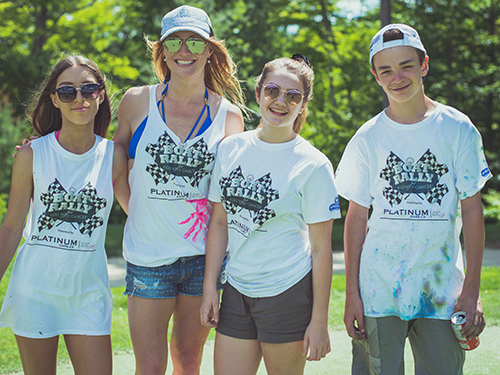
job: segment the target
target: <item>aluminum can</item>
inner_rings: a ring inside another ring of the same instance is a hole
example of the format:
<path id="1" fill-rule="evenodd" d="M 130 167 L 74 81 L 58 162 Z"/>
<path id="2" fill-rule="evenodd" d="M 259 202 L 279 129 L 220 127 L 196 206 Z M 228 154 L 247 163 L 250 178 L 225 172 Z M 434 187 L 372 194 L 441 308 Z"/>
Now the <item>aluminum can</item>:
<path id="1" fill-rule="evenodd" d="M 462 335 L 461 330 L 464 325 L 465 325 L 466 321 L 466 312 L 461 311 L 454 313 L 451 317 L 451 324 L 456 337 L 460 346 L 464 350 L 472 350 L 478 347 L 480 340 L 477 336 L 470 340 L 468 340 Z"/>

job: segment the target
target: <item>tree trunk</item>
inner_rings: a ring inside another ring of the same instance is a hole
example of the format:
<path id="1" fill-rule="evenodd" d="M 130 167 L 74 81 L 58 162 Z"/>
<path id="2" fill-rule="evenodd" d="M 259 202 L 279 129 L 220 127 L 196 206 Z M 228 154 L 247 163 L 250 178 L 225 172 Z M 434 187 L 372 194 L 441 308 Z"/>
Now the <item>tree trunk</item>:
<path id="1" fill-rule="evenodd" d="M 331 24 L 328 18 L 326 5 L 325 0 L 321 0 L 320 3 L 321 7 L 321 11 L 323 22 L 325 29 L 326 42 L 328 46 L 333 47 L 327 49 L 332 52 L 330 53 L 334 53 L 336 49 L 336 45 L 332 29 Z M 333 66 L 330 58 L 328 63 L 328 67 L 329 75 L 328 73 L 329 85 L 329 94 L 331 104 L 335 108 L 336 104 L 335 97 L 335 91 L 333 83 L 332 70 L 333 72 Z"/>
<path id="2" fill-rule="evenodd" d="M 33 15 L 35 19 L 35 27 L 34 38 L 32 48 L 32 54 L 35 55 L 42 51 L 45 44 L 47 40 L 47 24 L 46 24 L 48 17 L 48 10 L 46 5 L 43 4 L 36 8 Z"/>
<path id="3" fill-rule="evenodd" d="M 380 7 L 380 11 L 381 27 L 383 27 L 391 23 L 391 1 L 389 0 L 381 0 Z M 382 89 L 383 97 L 383 107 L 386 108 L 389 104 L 388 99 L 386 94 Z"/>
<path id="4" fill-rule="evenodd" d="M 381 26 L 383 27 L 391 23 L 391 1 L 389 0 L 381 0 L 380 13 L 381 22 Z"/>

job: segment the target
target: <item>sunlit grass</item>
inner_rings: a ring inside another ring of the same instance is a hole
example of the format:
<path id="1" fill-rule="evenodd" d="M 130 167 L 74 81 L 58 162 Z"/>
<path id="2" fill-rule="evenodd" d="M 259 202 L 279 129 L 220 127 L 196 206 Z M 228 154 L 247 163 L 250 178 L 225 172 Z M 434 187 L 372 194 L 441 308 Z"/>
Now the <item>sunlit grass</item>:
<path id="1" fill-rule="evenodd" d="M 112 328 L 112 341 L 114 353 L 133 352 L 128 328 L 127 307 L 127 297 L 123 295 L 124 287 L 116 287 L 111 289 L 113 297 Z M 482 278 L 481 295 L 488 326 L 500 325 L 500 267 L 484 267 L 482 271 Z M 21 364 L 14 336 L 9 328 L 0 328 L 0 374 L 21 370 Z M 343 318 L 345 295 L 345 274 L 334 274 L 333 276 L 329 315 L 329 324 L 331 329 L 344 329 Z M 59 344 L 58 361 L 62 363 L 70 360 L 64 345 L 64 340 L 61 339 Z M 0 301 L 3 301 L 11 271 L 11 265 L 0 285 Z M 209 336 L 209 341 L 214 338 L 214 329 Z"/>

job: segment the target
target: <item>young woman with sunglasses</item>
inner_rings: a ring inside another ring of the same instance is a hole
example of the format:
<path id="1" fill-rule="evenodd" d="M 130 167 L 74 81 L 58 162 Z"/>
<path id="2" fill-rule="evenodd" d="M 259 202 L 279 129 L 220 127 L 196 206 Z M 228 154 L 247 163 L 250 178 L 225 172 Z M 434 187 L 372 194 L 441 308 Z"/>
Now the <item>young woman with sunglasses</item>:
<path id="1" fill-rule="evenodd" d="M 256 96 L 262 117 L 261 123 L 258 129 L 229 137 L 221 143 L 211 184 L 209 198 L 214 204 L 207 240 L 207 259 L 202 306 L 200 310 L 202 325 L 217 328 L 215 343 L 215 375 L 255 375 L 263 356 L 268 374 L 303 374 L 306 360 L 321 360 L 330 350 L 328 327 L 328 309 L 332 272 L 331 232 L 333 219 L 340 217 L 340 207 L 333 180 L 333 167 L 327 158 L 298 134 L 307 116 L 307 104 L 311 100 L 314 74 L 305 57 L 300 54 L 292 57 L 274 60 L 266 64 L 261 75 L 257 77 Z M 227 274 L 220 311 L 216 280 L 227 249 L 228 253 Z"/>
<path id="2" fill-rule="evenodd" d="M 109 285 L 104 245 L 106 228 L 113 201 L 113 191 L 126 212 L 129 195 L 126 152 L 124 148 L 105 139 L 111 116 L 104 76 L 93 61 L 81 56 L 67 56 L 54 66 L 41 91 L 33 100 L 32 125 L 40 137 L 19 149 L 14 164 L 8 210 L 0 232 L 0 279 L 4 274 L 19 244 L 28 211 L 29 215 L 24 231 L 25 241 L 18 252 L 0 315 L 0 326 L 10 326 L 15 335 L 25 374 L 55 374 L 59 335 L 63 335 L 76 374 L 112 374 L 112 356 L 110 334 L 112 302 Z"/>
<path id="3" fill-rule="evenodd" d="M 167 341 L 169 322 L 173 314 L 173 325 L 170 341 L 170 352 L 175 373 L 198 374 L 204 345 L 210 329 L 201 325 L 198 313 L 202 297 L 207 227 L 212 208 L 207 199 L 209 183 L 219 143 L 227 135 L 244 131 L 241 111 L 224 97 L 229 97 L 234 104 L 243 105 L 244 99 L 235 71 L 235 66 L 222 41 L 214 37 L 209 17 L 203 10 L 188 6 L 181 6 L 167 13 L 163 19 L 160 40 L 148 43 L 152 50 L 153 63 L 156 74 L 162 83 L 146 87 L 136 87 L 127 91 L 119 107 L 119 124 L 114 140 L 128 147 L 129 157 L 131 198 L 129 215 L 125 228 L 123 247 L 127 266 L 127 285 L 129 324 L 136 362 L 136 374 L 165 374 L 169 349 Z"/>

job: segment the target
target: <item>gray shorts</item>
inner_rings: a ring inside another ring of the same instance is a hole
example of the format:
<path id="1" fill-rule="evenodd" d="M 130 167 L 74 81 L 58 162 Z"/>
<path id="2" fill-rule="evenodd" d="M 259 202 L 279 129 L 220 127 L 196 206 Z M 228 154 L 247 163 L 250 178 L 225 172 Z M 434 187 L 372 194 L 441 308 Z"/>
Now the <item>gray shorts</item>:
<path id="1" fill-rule="evenodd" d="M 228 283 L 226 283 L 223 292 L 218 325 L 216 329 L 218 333 L 235 338 L 256 340 L 267 343 L 284 343 L 302 341 L 306 330 L 311 320 L 313 296 L 312 289 L 312 272 L 309 272 L 303 279 L 284 292 L 276 296 L 261 298 L 254 298 L 243 295 Z"/>
<path id="2" fill-rule="evenodd" d="M 465 358 L 465 353 L 459 346 L 452 329 L 450 320 L 442 320 L 423 318 L 419 318 L 409 321 L 404 321 L 394 316 L 376 318 L 364 317 L 367 340 L 352 340 L 353 350 L 352 375 L 404 375 L 404 347 L 407 336 L 409 339 L 415 362 L 415 375 L 462 375 Z"/>

